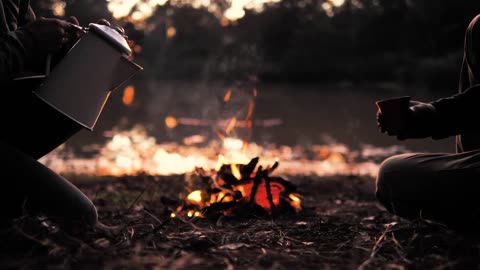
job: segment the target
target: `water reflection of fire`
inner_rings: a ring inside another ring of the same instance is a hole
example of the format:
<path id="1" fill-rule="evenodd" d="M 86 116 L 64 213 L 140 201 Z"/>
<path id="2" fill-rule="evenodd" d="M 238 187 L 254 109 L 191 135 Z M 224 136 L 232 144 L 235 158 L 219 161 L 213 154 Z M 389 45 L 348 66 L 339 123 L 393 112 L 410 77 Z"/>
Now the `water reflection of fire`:
<path id="1" fill-rule="evenodd" d="M 312 145 L 308 147 L 296 146 L 276 146 L 272 145 L 262 146 L 255 143 L 244 144 L 243 140 L 228 138 L 222 142 L 215 140 L 209 142 L 200 135 L 196 135 L 194 141 L 203 141 L 202 146 L 197 145 L 189 138 L 189 144 L 167 143 L 157 143 L 141 126 L 128 131 L 118 131 L 107 134 L 111 138 L 105 145 L 96 147 L 96 155 L 92 158 L 82 158 L 67 152 L 68 147 L 61 147 L 40 160 L 58 173 L 70 174 L 109 175 L 117 176 L 126 175 L 137 175 L 143 173 L 151 175 L 169 175 L 190 173 L 198 167 L 209 168 L 216 168 L 219 164 L 247 164 L 252 157 L 262 157 L 261 162 L 264 167 L 275 163 L 276 159 L 280 160 L 282 164 L 275 172 L 284 175 L 315 175 L 319 176 L 340 175 L 367 175 L 374 176 L 378 168 L 378 164 L 383 158 L 394 154 L 407 152 L 404 148 L 396 146 L 382 148 L 365 145 L 361 149 L 353 151 L 341 144 L 323 145 Z M 242 151 L 224 151 L 222 148 L 237 149 L 242 145 Z M 221 163 L 218 162 L 220 152 L 224 152 Z M 234 166 L 232 170 L 238 176 Z"/>
<path id="2" fill-rule="evenodd" d="M 184 144 L 172 143 L 157 143 L 154 137 L 149 136 L 143 127 L 138 126 L 128 131 L 112 131 L 105 135 L 110 138 L 106 144 L 98 147 L 95 158 L 79 158 L 70 156 L 66 158 L 65 148 L 60 148 L 40 160 L 59 173 L 102 175 L 135 175 L 143 173 L 153 175 L 187 174 L 200 168 L 215 168 L 218 172 L 227 165 L 228 173 L 238 180 L 245 179 L 239 164 L 248 164 L 252 157 L 261 157 L 262 164 L 257 164 L 265 168 L 281 160 L 282 166 L 276 170 L 279 174 L 290 175 L 375 175 L 378 167 L 378 161 L 384 156 L 400 153 L 404 150 L 395 146 L 388 149 L 365 146 L 360 150 L 352 151 L 342 144 L 294 146 L 259 145 L 249 141 L 254 126 L 270 127 L 283 124 L 281 119 L 271 119 L 265 120 L 253 119 L 255 104 L 258 93 L 256 87 L 249 84 L 230 87 L 219 100 L 221 105 L 220 119 L 200 119 L 169 116 L 165 117 L 165 127 L 173 129 L 180 125 L 213 127 L 218 138 L 208 142 L 209 138 L 197 134 L 184 138 Z M 126 106 L 134 103 L 135 91 L 134 86 L 127 86 L 124 92 L 123 101 Z M 245 190 L 236 190 L 246 196 Z M 238 188 L 246 188 L 246 184 Z"/>

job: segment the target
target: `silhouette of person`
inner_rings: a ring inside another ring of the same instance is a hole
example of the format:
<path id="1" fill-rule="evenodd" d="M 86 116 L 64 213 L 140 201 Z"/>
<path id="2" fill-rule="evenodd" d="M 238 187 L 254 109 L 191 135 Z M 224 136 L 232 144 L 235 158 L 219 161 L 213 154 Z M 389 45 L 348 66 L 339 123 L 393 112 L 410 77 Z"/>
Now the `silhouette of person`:
<path id="1" fill-rule="evenodd" d="M 480 22 L 480 14 L 470 22 L 465 34 L 464 49 L 464 58 L 460 76 L 459 93 L 453 96 L 444 98 L 428 103 L 412 102 L 402 121 L 394 120 L 391 116 L 377 112 L 378 126 L 382 131 L 401 140 L 427 138 L 440 139 L 456 135 L 457 140 L 456 145 L 457 153 L 411 153 L 390 157 L 381 164 L 376 183 L 376 195 L 379 201 L 391 212 L 399 216 L 411 219 L 422 218 L 444 223 L 453 227 L 464 228 L 478 225 L 480 212 L 478 190 L 480 190 L 480 126 L 478 120 L 480 113 Z"/>
<path id="2" fill-rule="evenodd" d="M 47 54 L 54 55 L 54 59 L 60 59 L 65 53 L 79 38 L 79 34 L 73 24 L 78 25 L 77 19 L 72 17 L 67 21 L 51 18 L 37 18 L 27 0 L 6 0 L 0 2 L 0 83 L 2 102 L 0 108 L 0 120 L 2 127 L 0 134 L 0 163 L 2 182 L 0 193 L 0 220 L 5 224 L 14 219 L 23 215 L 40 215 L 48 217 L 64 224 L 74 225 L 103 226 L 99 221 L 96 208 L 90 199 L 70 182 L 37 160 L 62 144 L 81 129 L 81 127 L 37 98 L 32 92 L 44 76 L 31 76 L 45 74 Z M 98 23 L 109 25 L 108 21 L 102 20 Z"/>

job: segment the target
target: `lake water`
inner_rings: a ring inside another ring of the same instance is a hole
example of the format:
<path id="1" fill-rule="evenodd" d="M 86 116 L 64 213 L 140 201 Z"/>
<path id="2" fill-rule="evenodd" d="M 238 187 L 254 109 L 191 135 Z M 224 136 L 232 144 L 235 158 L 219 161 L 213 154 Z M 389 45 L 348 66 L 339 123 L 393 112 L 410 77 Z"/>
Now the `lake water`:
<path id="1" fill-rule="evenodd" d="M 179 125 L 173 129 L 166 128 L 164 119 L 168 116 L 190 119 L 218 121 L 230 119 L 234 117 L 241 121 L 248 114 L 253 88 L 257 88 L 257 95 L 255 99 L 255 108 L 252 120 L 256 121 L 271 120 L 281 120 L 281 125 L 270 127 L 254 126 L 252 130 L 235 129 L 232 133 L 259 144 L 298 145 L 341 143 L 353 148 L 366 144 L 381 146 L 403 145 L 413 151 L 442 152 L 454 152 L 454 138 L 437 141 L 429 139 L 400 142 L 394 138 L 378 132 L 375 117 L 376 112 L 375 101 L 398 96 L 411 95 L 413 100 L 430 101 L 455 93 L 440 92 L 435 94 L 422 87 L 400 87 L 393 85 L 359 86 L 347 84 L 343 85 L 247 84 L 228 84 L 161 82 L 150 82 L 136 88 L 136 100 L 130 108 L 122 104 L 122 91 L 118 90 L 113 94 L 93 132 L 84 131 L 72 138 L 70 145 L 81 145 L 102 142 L 104 131 L 117 127 L 127 129 L 134 124 L 142 124 L 159 141 L 179 141 L 186 137 L 200 134 L 209 139 L 217 139 L 218 126 L 203 126 Z M 231 97 L 228 103 L 224 103 L 225 95 L 231 89 Z"/>

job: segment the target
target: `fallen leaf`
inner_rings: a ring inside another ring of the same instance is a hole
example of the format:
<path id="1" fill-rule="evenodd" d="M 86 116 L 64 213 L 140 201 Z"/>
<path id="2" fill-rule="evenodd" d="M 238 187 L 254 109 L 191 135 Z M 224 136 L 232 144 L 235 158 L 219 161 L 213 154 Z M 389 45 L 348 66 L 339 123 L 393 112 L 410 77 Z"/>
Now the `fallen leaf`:
<path id="1" fill-rule="evenodd" d="M 244 247 L 249 247 L 251 246 L 245 243 L 230 243 L 232 244 L 223 245 L 217 248 L 222 249 L 234 250 Z"/>
<path id="2" fill-rule="evenodd" d="M 110 246 L 110 241 L 108 239 L 104 238 L 100 238 L 98 239 L 94 242 L 96 246 L 102 248 L 106 248 Z"/>

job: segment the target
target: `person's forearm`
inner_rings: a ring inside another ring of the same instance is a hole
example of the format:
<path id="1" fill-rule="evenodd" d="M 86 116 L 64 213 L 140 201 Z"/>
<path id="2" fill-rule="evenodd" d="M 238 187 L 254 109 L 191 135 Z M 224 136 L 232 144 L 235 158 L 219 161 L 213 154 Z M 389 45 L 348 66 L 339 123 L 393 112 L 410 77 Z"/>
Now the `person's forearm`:
<path id="1" fill-rule="evenodd" d="M 32 38 L 30 33 L 21 28 L 20 29 L 6 33 L 0 35 L 0 81 L 5 81 L 15 77 L 21 72 L 22 72 L 26 62 L 31 55 L 34 45 Z"/>
<path id="2" fill-rule="evenodd" d="M 470 88 L 464 92 L 447 98 L 440 99 L 431 103 L 435 108 L 436 110 L 434 122 L 433 139 L 439 139 L 467 132 L 480 131 L 480 85 L 477 85 Z"/>

